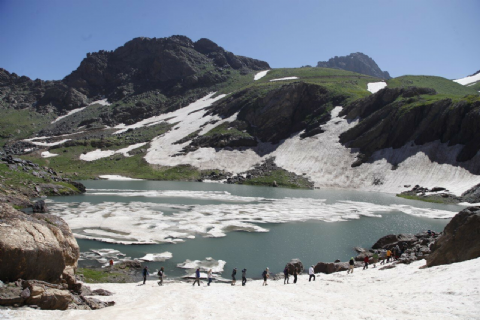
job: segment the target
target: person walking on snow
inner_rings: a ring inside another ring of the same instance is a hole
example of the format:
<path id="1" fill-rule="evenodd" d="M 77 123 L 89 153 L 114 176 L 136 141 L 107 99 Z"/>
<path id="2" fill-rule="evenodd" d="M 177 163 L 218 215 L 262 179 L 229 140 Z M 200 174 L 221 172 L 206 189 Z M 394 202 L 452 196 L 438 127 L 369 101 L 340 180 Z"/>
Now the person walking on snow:
<path id="1" fill-rule="evenodd" d="M 194 284 L 197 283 L 198 283 L 198 286 L 200 286 L 200 268 L 197 268 L 195 274 L 195 280 L 192 286 L 196 285 Z"/>
<path id="2" fill-rule="evenodd" d="M 314 272 L 314 266 L 312 265 L 309 269 L 309 283 L 313 277 L 314 282 L 315 281 L 315 277 L 316 279 Z"/>
<path id="3" fill-rule="evenodd" d="M 364 259 L 364 265 L 363 270 L 368 269 L 369 261 L 369 257 L 366 255 Z"/>
<path id="4" fill-rule="evenodd" d="M 164 271 L 164 267 L 160 267 L 162 268 L 158 271 L 159 280 L 160 280 L 158 283 L 159 286 L 163 286 L 163 281 Z"/>
<path id="5" fill-rule="evenodd" d="M 213 276 L 212 275 L 212 269 L 210 269 L 207 274 L 208 276 L 208 281 L 207 285 L 210 286 L 210 284 L 212 281 Z"/>
<path id="6" fill-rule="evenodd" d="M 148 276 L 148 268 L 149 267 L 145 266 L 142 273 L 143 275 L 143 284 L 145 284 L 147 276 Z"/>
<path id="7" fill-rule="evenodd" d="M 242 286 L 245 286 L 247 281 L 246 277 L 246 273 L 247 269 L 244 268 L 242 271 Z"/>
<path id="8" fill-rule="evenodd" d="M 295 266 L 294 269 L 294 273 L 293 271 L 294 280 L 294 284 L 298 283 L 297 282 L 298 270 Z"/>
<path id="9" fill-rule="evenodd" d="M 348 269 L 347 274 L 352 273 L 353 273 L 355 265 L 354 259 L 352 256 L 351 259 L 349 261 L 349 271 Z"/>
<path id="10" fill-rule="evenodd" d="M 375 251 L 373 255 L 373 264 L 374 266 L 372 267 L 376 268 L 376 263 L 377 263 L 379 258 L 378 251 Z"/>
<path id="11" fill-rule="evenodd" d="M 262 285 L 263 286 L 269 285 L 267 283 L 267 279 L 269 276 L 269 268 L 267 267 L 263 272 L 262 274 L 264 281 Z"/>
<path id="12" fill-rule="evenodd" d="M 390 249 L 388 249 L 386 253 L 387 259 L 387 263 L 391 262 L 390 261 L 390 259 L 392 255 L 392 253 Z"/>
<path id="13" fill-rule="evenodd" d="M 289 276 L 288 265 L 286 265 L 283 271 L 284 275 L 284 284 L 289 284 Z"/>
<path id="14" fill-rule="evenodd" d="M 237 268 L 234 268 L 232 272 L 232 281 L 231 285 L 234 286 L 236 283 L 236 272 Z"/>
<path id="15" fill-rule="evenodd" d="M 381 259 L 380 265 L 384 265 L 385 264 L 386 254 L 385 250 L 382 250 L 380 254 L 380 261 Z"/>

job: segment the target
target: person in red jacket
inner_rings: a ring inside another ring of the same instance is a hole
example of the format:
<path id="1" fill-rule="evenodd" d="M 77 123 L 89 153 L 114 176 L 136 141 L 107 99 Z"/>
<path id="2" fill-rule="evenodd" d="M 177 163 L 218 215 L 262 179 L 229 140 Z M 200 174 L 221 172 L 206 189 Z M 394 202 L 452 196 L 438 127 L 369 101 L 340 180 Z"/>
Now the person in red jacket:
<path id="1" fill-rule="evenodd" d="M 368 269 L 369 259 L 369 257 L 367 256 L 365 256 L 364 261 L 364 265 L 363 270 Z"/>

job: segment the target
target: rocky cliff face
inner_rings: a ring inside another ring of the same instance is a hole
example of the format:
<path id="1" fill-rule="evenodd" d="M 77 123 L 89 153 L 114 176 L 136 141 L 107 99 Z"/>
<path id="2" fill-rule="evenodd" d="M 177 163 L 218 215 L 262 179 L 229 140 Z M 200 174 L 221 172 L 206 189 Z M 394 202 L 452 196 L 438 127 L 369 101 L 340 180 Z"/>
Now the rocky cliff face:
<path id="1" fill-rule="evenodd" d="M 387 80 L 391 78 L 388 72 L 381 70 L 373 59 L 363 53 L 357 52 L 358 53 L 353 53 L 347 56 L 336 56 L 332 58 L 327 61 L 321 61 L 317 63 L 317 67 L 329 68 L 333 68 L 345 70 L 359 73 L 368 75 Z"/>
<path id="2" fill-rule="evenodd" d="M 238 56 L 226 51 L 213 42 L 207 39 L 201 39 L 195 43 L 185 36 L 173 36 L 168 38 L 136 38 L 113 51 L 102 51 L 90 54 L 82 61 L 79 67 L 63 80 L 64 83 L 90 97 L 100 95 L 119 99 L 131 94 L 157 89 L 168 96 L 176 93 L 180 86 L 184 89 L 192 89 L 198 87 L 206 87 L 228 80 L 228 73 L 222 69 L 232 69 L 247 73 L 253 70 L 269 69 L 268 63 L 254 59 Z"/>
<path id="3" fill-rule="evenodd" d="M 310 136 L 321 132 L 318 127 L 330 119 L 329 110 L 334 106 L 342 103 L 347 99 L 343 95 L 333 93 L 321 86 L 300 82 L 282 86 L 277 89 L 265 92 L 260 89 L 247 89 L 231 95 L 212 107 L 211 112 L 225 118 L 239 112 L 237 120 L 247 124 L 246 129 L 249 134 L 264 142 L 278 143 L 281 139 L 286 139 L 292 134 L 306 129 L 305 136 Z"/>
<path id="4" fill-rule="evenodd" d="M 125 100 L 115 106 L 114 110 L 101 110 L 100 120 L 103 124 L 112 125 L 134 119 L 138 120 L 158 113 L 159 109 L 177 108 L 194 101 L 215 89 L 212 87 L 228 81 L 235 74 L 247 74 L 256 70 L 270 69 L 267 62 L 235 55 L 207 39 L 201 39 L 195 42 L 184 36 L 173 36 L 166 38 L 136 38 L 113 51 L 101 51 L 88 54 L 77 69 L 60 81 L 50 81 L 34 80 L 0 69 L 0 108 L 31 109 L 44 113 L 64 114 L 70 110 L 85 106 L 90 102 L 106 97 L 111 102 Z M 168 99 L 178 97 L 169 105 Z M 59 134 L 69 130 L 62 130 Z"/>
<path id="5" fill-rule="evenodd" d="M 63 219 L 53 215 L 35 214 L 30 216 L 14 209 L 9 205 L 0 203 L 0 280 L 6 282 L 22 279 L 33 279 L 59 283 L 63 273 L 72 275 L 77 266 L 77 261 L 79 257 L 79 247 L 70 229 Z"/>
<path id="6" fill-rule="evenodd" d="M 475 124 L 480 122 L 480 100 L 476 97 L 455 100 L 450 98 L 435 97 L 436 92 L 432 89 L 409 87 L 411 88 L 396 88 L 392 89 L 386 88 L 371 96 L 355 101 L 342 111 L 341 115 L 345 115 L 349 119 L 361 118 L 359 124 L 340 135 L 340 142 L 351 148 L 359 148 L 361 152 L 365 154 L 365 161 L 373 152 L 386 148 L 399 148 L 410 142 L 419 145 L 437 140 L 450 145 L 460 144 L 464 146 L 455 158 L 460 162 L 467 161 L 473 158 L 480 149 L 480 128 Z M 479 174 L 480 170 L 474 173 Z"/>

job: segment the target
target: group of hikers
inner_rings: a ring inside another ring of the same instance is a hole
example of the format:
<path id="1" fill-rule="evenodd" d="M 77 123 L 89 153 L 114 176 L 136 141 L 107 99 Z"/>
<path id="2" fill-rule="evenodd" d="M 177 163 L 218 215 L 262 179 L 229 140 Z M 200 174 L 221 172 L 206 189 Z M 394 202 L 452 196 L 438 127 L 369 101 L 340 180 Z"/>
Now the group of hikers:
<path id="1" fill-rule="evenodd" d="M 380 265 L 398 260 L 407 248 L 407 243 L 402 243 L 404 244 L 394 246 L 392 249 L 384 250 L 376 250 L 371 257 L 366 253 L 363 262 L 363 270 L 368 269 L 370 262 L 375 268 L 380 259 Z M 293 283 L 296 284 L 298 275 L 300 273 L 300 269 L 293 264 L 287 264 L 283 270 L 284 280 L 284 284 L 289 284 L 290 274 L 293 274 Z M 262 286 L 268 285 L 267 280 L 271 275 L 268 266 L 262 273 L 263 282 Z M 159 279 L 158 285 L 162 286 L 164 275 L 165 277 L 164 267 L 161 267 L 157 274 Z M 200 287 L 200 280 L 201 276 L 200 272 L 200 268 L 197 268 L 195 272 L 195 279 L 192 285 L 194 286 L 197 283 Z M 349 267 L 346 274 L 353 273 L 355 266 L 355 260 L 352 256 L 349 262 Z M 316 279 L 314 268 L 313 264 L 308 270 L 309 278 L 309 282 Z M 212 269 L 208 269 L 207 276 L 208 281 L 207 285 L 209 287 L 214 278 Z M 235 287 L 236 283 L 237 268 L 234 268 L 231 275 L 232 280 L 231 285 Z M 246 274 L 247 270 L 245 267 L 242 271 L 242 286 L 246 285 L 247 281 Z M 147 276 L 149 275 L 148 271 L 148 267 L 145 266 L 142 273 L 143 277 L 143 284 L 145 284 Z M 435 234 L 432 231 L 428 230 L 430 236 Z M 113 261 L 109 262 L 112 266 Z"/>

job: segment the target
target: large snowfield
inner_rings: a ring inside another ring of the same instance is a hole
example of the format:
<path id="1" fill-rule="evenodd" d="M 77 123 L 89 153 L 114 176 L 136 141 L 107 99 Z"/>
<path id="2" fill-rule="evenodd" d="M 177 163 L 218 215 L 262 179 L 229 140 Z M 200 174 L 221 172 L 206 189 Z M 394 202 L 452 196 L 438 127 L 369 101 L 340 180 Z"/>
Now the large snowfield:
<path id="1" fill-rule="evenodd" d="M 248 149 L 218 150 L 211 148 L 202 148 L 184 155 L 177 155 L 189 142 L 182 144 L 172 144 L 203 127 L 200 135 L 204 134 L 221 123 L 236 120 L 236 114 L 227 119 L 221 119 L 216 116 L 204 116 L 204 109 L 223 97 L 211 94 L 181 109 L 152 119 L 147 119 L 138 124 L 131 125 L 132 127 L 167 121 L 171 123 L 179 122 L 174 129 L 153 140 L 145 158 L 149 163 L 166 166 L 189 164 L 202 169 L 221 169 L 237 174 L 245 171 L 268 158 L 274 156 L 276 164 L 285 169 L 308 177 L 315 183 L 315 187 L 325 188 L 343 188 L 392 193 L 398 193 L 406 190 L 405 185 L 419 185 L 429 188 L 438 186 L 446 188 L 458 195 L 480 182 L 480 177 L 470 172 L 480 166 L 480 155 L 478 154 L 471 160 L 460 164 L 455 159 L 462 145 L 449 146 L 437 141 L 418 146 L 412 142 L 399 149 L 384 149 L 373 154 L 371 163 L 365 163 L 353 169 L 351 165 L 356 159 L 359 150 L 346 148 L 338 141 L 341 133 L 356 125 L 358 121 L 351 121 L 338 116 L 343 107 L 337 106 L 331 111 L 332 119 L 321 128 L 326 132 L 302 140 L 299 133 L 275 145 L 268 143 L 260 143 L 257 147 Z M 214 124 L 208 123 L 212 120 L 221 120 Z M 126 127 L 118 126 L 124 131 Z M 373 181 L 381 181 L 375 185 Z"/>
<path id="2" fill-rule="evenodd" d="M 238 280 L 234 288 L 230 284 L 214 283 L 208 288 L 203 280 L 200 287 L 184 282 L 166 283 L 160 288 L 154 280 L 148 280 L 145 286 L 139 283 L 117 284 L 91 284 L 92 289 L 102 288 L 113 292 L 114 296 L 97 298 L 104 301 L 116 301 L 115 306 L 95 311 L 40 311 L 27 308 L 0 311 L 0 319 L 93 319 L 97 320 L 126 319 L 320 319 L 458 319 L 480 319 L 480 306 L 480 258 L 464 262 L 423 269 L 418 269 L 425 264 L 424 260 L 407 265 L 398 265 L 395 269 L 381 270 L 373 268 L 364 271 L 360 268 L 355 269 L 354 273 L 347 275 L 345 271 L 328 275 L 318 274 L 315 282 L 308 282 L 308 275 L 300 275 L 297 284 L 284 285 L 283 280 L 275 281 L 268 280 L 268 286 L 262 286 L 262 280 L 249 281 L 243 288 Z M 250 276 L 259 276 L 262 270 L 248 271 Z"/>

